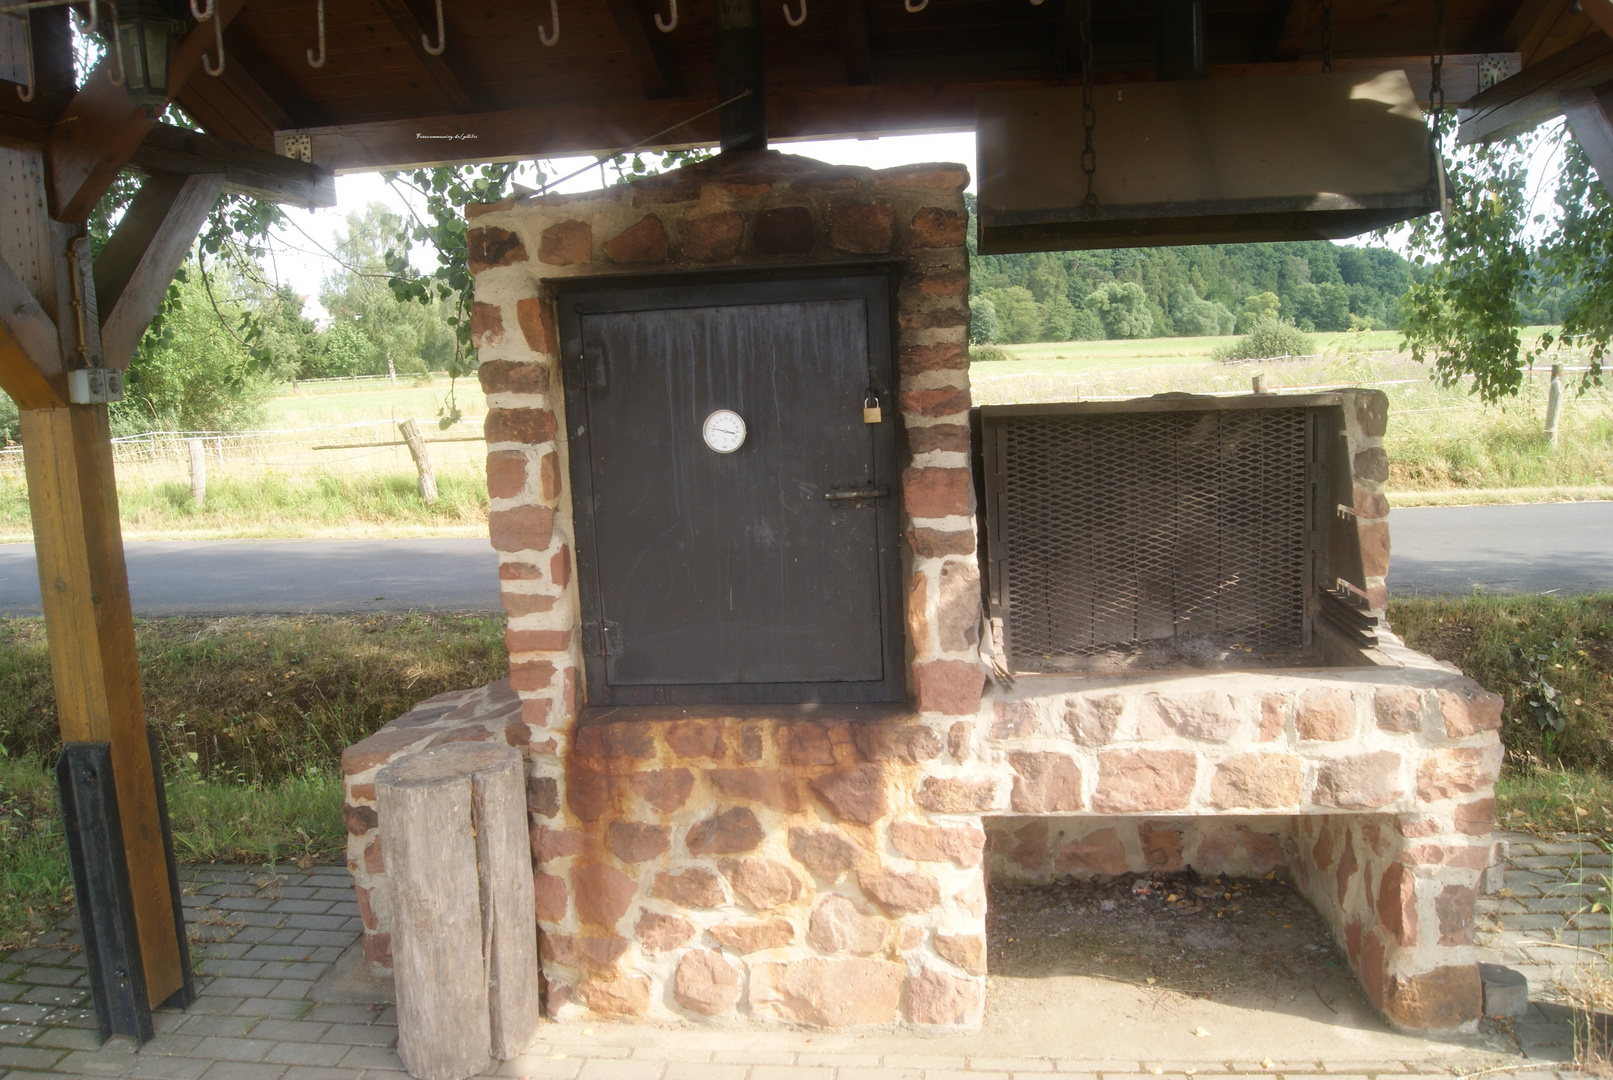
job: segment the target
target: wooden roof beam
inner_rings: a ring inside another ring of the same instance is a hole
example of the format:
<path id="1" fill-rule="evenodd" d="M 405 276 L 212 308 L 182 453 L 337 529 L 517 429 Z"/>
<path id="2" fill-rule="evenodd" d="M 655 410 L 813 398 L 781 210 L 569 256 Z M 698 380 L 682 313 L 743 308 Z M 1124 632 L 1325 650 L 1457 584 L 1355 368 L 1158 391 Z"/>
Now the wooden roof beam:
<path id="1" fill-rule="evenodd" d="M 1282 0 L 1277 6 L 1266 34 L 1266 42 L 1260 50 L 1259 60 L 1264 61 L 1297 59 L 1301 54 L 1310 24 L 1320 6 L 1320 0 Z"/>
<path id="2" fill-rule="evenodd" d="M 1576 88 L 1562 91 L 1560 96 L 1565 115 L 1573 135 L 1595 168 L 1608 194 L 1613 195 L 1613 117 L 1613 88 L 1599 94 L 1588 88 Z"/>
<path id="3" fill-rule="evenodd" d="M 1473 97 L 1463 113 L 1458 134 L 1458 144 L 1465 145 L 1502 138 L 1529 130 L 1562 113 L 1560 91 L 1577 87 L 1595 86 L 1613 79 L 1613 38 L 1598 33 L 1587 37 L 1502 81 Z"/>
<path id="4" fill-rule="evenodd" d="M 653 100 L 677 96 L 680 83 L 672 54 L 663 41 L 664 35 L 652 25 L 652 19 L 638 0 L 606 0 L 610 14 L 638 75 L 646 98 Z"/>
<path id="5" fill-rule="evenodd" d="M 435 39 L 436 19 L 434 11 L 428 16 L 426 5 L 417 0 L 377 0 L 432 81 L 457 112 L 464 113 L 473 111 L 481 105 L 480 96 L 474 88 L 474 83 L 462 65 L 453 54 L 452 46 L 441 55 L 434 55 L 427 51 L 423 38 L 428 21 L 431 27 L 430 38 Z"/>
<path id="6" fill-rule="evenodd" d="M 221 77 L 189 80 L 175 101 L 210 134 L 272 153 L 274 131 L 315 121 L 316 114 L 284 79 L 265 73 L 261 53 L 237 26 L 227 42 L 228 63 Z M 272 95 L 264 87 L 271 82 L 278 87 Z"/>
<path id="7" fill-rule="evenodd" d="M 156 124 L 129 162 L 144 172 L 189 175 L 218 173 L 224 175 L 223 192 L 248 195 L 266 202 L 294 205 L 310 209 L 337 205 L 333 172 L 306 162 L 166 124 Z"/>
<path id="8" fill-rule="evenodd" d="M 144 108 L 132 102 L 122 87 L 113 85 L 104 71 L 107 62 L 103 61 L 52 127 L 47 146 L 50 179 L 48 189 L 52 216 L 61 221 L 84 222 L 157 121 Z M 210 22 L 193 26 L 172 54 L 169 70 L 170 99 L 199 70 L 203 54 L 215 47 L 216 27 Z M 215 17 L 226 26 L 241 9 L 246 0 L 217 0 Z"/>
<path id="9" fill-rule="evenodd" d="M 167 173 L 150 176 L 139 189 L 94 265 L 96 308 L 105 313 L 101 326 L 101 345 L 105 366 L 118 369 L 126 367 L 173 279 L 224 186 L 225 173 L 217 172 L 183 176 Z"/>

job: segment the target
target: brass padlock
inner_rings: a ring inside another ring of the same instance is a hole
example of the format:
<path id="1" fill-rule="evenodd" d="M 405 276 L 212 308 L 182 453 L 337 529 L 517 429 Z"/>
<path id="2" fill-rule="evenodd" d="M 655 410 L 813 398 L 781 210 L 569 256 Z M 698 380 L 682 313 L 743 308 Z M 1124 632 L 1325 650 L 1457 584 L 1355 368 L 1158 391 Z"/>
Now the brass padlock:
<path id="1" fill-rule="evenodd" d="M 863 408 L 863 417 L 865 424 L 878 424 L 882 422 L 882 410 L 877 395 L 870 393 L 865 400 Z"/>

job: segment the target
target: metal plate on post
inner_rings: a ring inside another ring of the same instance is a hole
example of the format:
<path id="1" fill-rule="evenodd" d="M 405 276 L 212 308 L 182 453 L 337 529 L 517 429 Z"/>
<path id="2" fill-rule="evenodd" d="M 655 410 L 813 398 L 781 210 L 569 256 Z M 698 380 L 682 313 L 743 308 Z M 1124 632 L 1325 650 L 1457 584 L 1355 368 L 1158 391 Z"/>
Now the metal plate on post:
<path id="1" fill-rule="evenodd" d="M 1081 88 L 1069 87 L 983 94 L 976 99 L 981 254 L 1070 249 L 1344 238 L 1437 210 L 1441 181 L 1425 121 L 1403 70 L 1099 86 L 1095 91 L 1094 188 L 1099 208 L 1089 217 L 1083 205 L 1087 183 L 1082 168 Z"/>
<path id="2" fill-rule="evenodd" d="M 160 745 L 156 732 L 148 729 L 147 736 L 172 904 L 183 983 L 166 1000 L 157 1004 L 185 1009 L 196 1000 L 195 976 L 189 952 L 181 888 L 179 882 L 171 825 L 161 764 Z"/>
<path id="3" fill-rule="evenodd" d="M 103 1042 L 114 1034 L 130 1035 L 143 1045 L 154 1034 L 135 919 L 109 743 L 66 743 L 57 764 L 58 788 L 97 1025 Z"/>

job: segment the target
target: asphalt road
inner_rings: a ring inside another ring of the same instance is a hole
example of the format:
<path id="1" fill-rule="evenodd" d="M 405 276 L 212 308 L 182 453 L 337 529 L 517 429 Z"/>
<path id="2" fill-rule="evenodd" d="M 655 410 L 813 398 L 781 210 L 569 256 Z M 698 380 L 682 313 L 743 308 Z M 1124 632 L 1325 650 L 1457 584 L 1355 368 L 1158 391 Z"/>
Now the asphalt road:
<path id="1" fill-rule="evenodd" d="M 125 544 L 135 613 L 142 615 L 320 613 L 425 609 L 468 611 L 498 609 L 495 554 L 484 538 L 377 541 L 145 541 Z M 1467 594 L 1477 587 L 1493 593 L 1540 592 L 1568 593 L 1613 590 L 1613 502 L 1403 509 L 1392 512 L 1391 592 L 1396 595 Z M 0 615 L 38 613 L 39 587 L 31 544 L 0 544 Z"/>

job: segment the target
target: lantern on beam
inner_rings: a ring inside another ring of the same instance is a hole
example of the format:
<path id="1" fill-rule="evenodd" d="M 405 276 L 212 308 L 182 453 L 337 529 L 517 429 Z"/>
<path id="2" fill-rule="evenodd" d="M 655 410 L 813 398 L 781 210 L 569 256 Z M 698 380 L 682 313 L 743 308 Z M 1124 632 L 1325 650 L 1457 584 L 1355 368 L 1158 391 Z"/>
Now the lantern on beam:
<path id="1" fill-rule="evenodd" d="M 161 0 L 121 0 L 114 9 L 116 14 L 112 40 L 121 60 L 126 92 L 135 103 L 153 111 L 164 109 L 169 99 L 169 66 L 181 35 L 187 28 L 183 0 L 176 4 Z"/>

